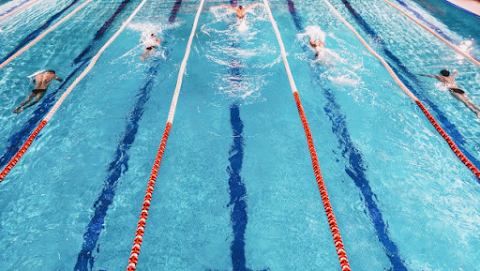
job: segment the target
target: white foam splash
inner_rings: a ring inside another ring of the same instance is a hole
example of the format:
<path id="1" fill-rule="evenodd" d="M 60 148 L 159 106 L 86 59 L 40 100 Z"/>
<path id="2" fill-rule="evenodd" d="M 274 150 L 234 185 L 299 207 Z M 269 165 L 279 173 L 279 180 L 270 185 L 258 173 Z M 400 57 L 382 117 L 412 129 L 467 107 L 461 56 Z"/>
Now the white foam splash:
<path id="1" fill-rule="evenodd" d="M 305 33 L 296 34 L 298 39 L 303 39 L 303 37 L 307 36 L 317 41 L 325 42 L 326 34 L 321 30 L 320 26 L 314 25 L 313 25 L 305 28 Z"/>
<path id="2" fill-rule="evenodd" d="M 340 85 L 355 86 L 359 83 L 358 79 L 354 79 L 349 77 L 349 75 L 342 75 L 337 77 L 329 76 L 327 77 L 331 82 Z"/>
<path id="3" fill-rule="evenodd" d="M 240 20 L 238 26 L 238 31 L 241 33 L 246 34 L 247 31 L 248 33 L 249 28 L 247 24 L 247 21 L 245 20 Z"/>

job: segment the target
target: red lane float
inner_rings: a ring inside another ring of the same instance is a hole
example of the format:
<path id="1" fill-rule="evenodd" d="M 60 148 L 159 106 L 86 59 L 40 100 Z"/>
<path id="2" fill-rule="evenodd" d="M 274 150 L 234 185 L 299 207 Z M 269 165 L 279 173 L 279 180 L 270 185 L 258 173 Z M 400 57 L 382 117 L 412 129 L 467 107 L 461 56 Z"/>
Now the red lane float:
<path id="1" fill-rule="evenodd" d="M 165 129 L 157 154 L 152 170 L 151 174 L 145 194 L 143 205 L 138 224 L 133 246 L 131 252 L 129 260 L 129 264 L 127 268 L 128 271 L 132 271 L 136 270 L 136 265 L 138 262 L 138 256 L 140 253 L 141 246 L 145 230 L 146 222 L 148 217 L 148 213 L 154 191 L 155 183 L 157 179 L 158 173 L 163 156 L 166 146 L 168 138 L 172 125 L 172 123 L 168 122 Z"/>
<path id="2" fill-rule="evenodd" d="M 307 140 L 308 146 L 317 183 L 321 196 L 324 207 L 330 227 L 332 236 L 333 237 L 337 253 L 342 270 L 343 271 L 351 271 L 341 236 L 332 207 L 331 206 L 329 198 L 321 172 L 316 151 L 309 126 L 298 92 L 293 92 L 294 96 L 301 120 L 304 127 L 305 132 Z"/>
<path id="3" fill-rule="evenodd" d="M 142 209 L 137 227 L 137 229 L 130 256 L 128 265 L 126 271 L 132 271 L 136 270 L 136 264 L 138 263 L 138 259 L 145 230 L 146 222 L 148 216 L 148 212 L 151 202 L 155 184 L 163 155 L 174 118 L 184 75 L 192 44 L 198 23 L 198 22 L 205 0 L 201 0 L 187 44 L 187 48 L 178 73 L 177 81 L 168 116 L 167 123 L 157 155 L 154 164 L 148 184 L 145 195 Z"/>
<path id="4" fill-rule="evenodd" d="M 47 123 L 47 121 L 46 120 L 42 120 L 40 124 L 38 125 L 34 131 L 29 137 L 12 159 L 11 159 L 7 165 L 2 171 L 0 174 L 0 182 L 2 181 L 9 172 L 17 163 L 25 153 L 32 143 L 35 138 Z"/>
<path id="5" fill-rule="evenodd" d="M 452 150 L 461 161 L 476 175 L 479 180 L 480 178 L 480 172 L 466 156 L 461 152 L 457 146 L 449 136 L 444 130 L 437 122 L 430 113 L 421 102 L 417 100 L 416 103 L 421 109 L 428 119 L 439 133 L 446 141 L 449 145 Z"/>
<path id="6" fill-rule="evenodd" d="M 335 15 L 350 29 L 359 40 L 367 49 L 370 52 L 379 60 L 400 88 L 418 105 L 439 133 L 447 142 L 451 148 L 460 160 L 480 179 L 479 171 L 466 157 L 458 148 L 451 138 L 446 133 L 437 122 L 429 112 L 418 99 L 401 81 L 392 69 L 383 58 L 374 51 L 360 35 L 341 15 L 333 6 L 328 0 L 323 0 L 330 8 Z"/>
<path id="7" fill-rule="evenodd" d="M 320 192 L 322 200 L 336 249 L 342 271 L 351 271 L 351 270 L 343 243 L 340 233 L 328 195 L 323 178 L 321 173 L 317 155 L 308 122 L 299 97 L 297 88 L 290 68 L 288 62 L 284 45 L 279 31 L 270 9 L 267 0 L 264 0 L 264 5 L 267 12 L 278 41 L 282 58 L 289 81 L 295 100 L 304 129 L 306 136 L 309 150 L 316 179 Z"/>

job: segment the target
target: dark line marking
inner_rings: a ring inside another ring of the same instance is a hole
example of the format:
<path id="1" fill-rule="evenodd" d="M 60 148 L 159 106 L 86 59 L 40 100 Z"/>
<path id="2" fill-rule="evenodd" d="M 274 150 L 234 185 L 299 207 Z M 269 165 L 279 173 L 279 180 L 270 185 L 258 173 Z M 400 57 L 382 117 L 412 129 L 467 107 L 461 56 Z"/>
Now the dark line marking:
<path id="1" fill-rule="evenodd" d="M 235 102 L 230 105 L 230 122 L 233 134 L 233 141 L 229 151 L 229 159 L 230 165 L 226 168 L 230 176 L 228 181 L 229 185 L 230 202 L 227 206 L 233 206 L 230 217 L 234 239 L 230 246 L 233 271 L 253 271 L 246 267 L 245 244 L 245 234 L 248 221 L 247 206 L 246 200 L 247 194 L 245 185 L 240 174 L 243 165 L 244 147 L 245 145 L 243 135 L 243 122 L 240 116 L 240 106 L 238 102 Z M 242 80 L 242 76 L 240 70 L 239 59 L 231 58 L 229 68 L 231 75 L 229 78 L 233 85 L 238 85 Z M 237 4 L 237 0 L 231 0 L 230 3 L 234 8 Z M 232 41 L 231 47 L 234 48 L 238 47 L 235 41 Z M 261 271 L 268 271 L 268 268 Z"/>
<path id="2" fill-rule="evenodd" d="M 246 188 L 241 178 L 240 173 L 242 168 L 244 151 L 243 127 L 243 123 L 240 117 L 239 104 L 234 102 L 230 107 L 230 121 L 233 133 L 233 142 L 229 151 L 230 157 L 229 156 L 230 166 L 226 167 L 230 177 L 228 182 L 230 190 L 230 201 L 228 206 L 233 206 L 230 219 L 232 224 L 234 240 L 232 242 L 231 247 L 231 254 L 233 269 L 235 271 L 250 270 L 246 268 L 245 245 L 244 237 L 248 220 L 246 199 Z"/>
<path id="3" fill-rule="evenodd" d="M 232 225 L 234 239 L 231 244 L 231 255 L 233 271 L 238 271 L 251 270 L 246 268 L 245 243 L 244 237 L 248 221 L 246 198 L 247 194 L 246 189 L 240 174 L 243 164 L 244 147 L 243 128 L 244 126 L 240 116 L 239 102 L 235 102 L 230 105 L 230 122 L 233 133 L 233 141 L 229 151 L 229 156 L 230 166 L 226 168 L 230 176 L 229 180 L 230 196 L 230 201 L 228 207 L 233 205 L 230 218 Z M 236 59 L 232 58 L 230 62 L 230 73 L 231 71 L 230 81 L 234 84 L 239 84 L 242 80 L 242 76 Z M 235 48 L 239 46 L 233 40 L 231 47 Z M 230 2 L 232 6 L 236 5 L 236 0 Z"/>
<path id="4" fill-rule="evenodd" d="M 102 38 L 105 33 L 109 28 L 116 18 L 130 1 L 131 0 L 124 0 L 117 9 L 114 13 L 102 26 L 96 33 L 93 39 L 89 44 L 74 60 L 72 64 L 72 65 L 77 64 L 82 61 L 82 59 L 85 55 L 91 51 L 97 41 Z M 91 57 L 87 58 L 91 60 Z"/>
<path id="5" fill-rule="evenodd" d="M 172 9 L 170 14 L 169 21 L 170 23 L 174 22 L 177 16 L 177 12 L 180 10 L 182 2 L 182 0 L 176 0 L 176 1 Z"/>

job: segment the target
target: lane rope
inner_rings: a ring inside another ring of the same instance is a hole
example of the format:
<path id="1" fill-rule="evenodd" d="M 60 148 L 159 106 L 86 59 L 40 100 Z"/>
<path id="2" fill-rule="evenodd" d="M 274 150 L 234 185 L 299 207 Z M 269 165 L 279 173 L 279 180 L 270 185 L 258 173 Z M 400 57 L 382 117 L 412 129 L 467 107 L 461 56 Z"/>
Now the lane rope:
<path id="1" fill-rule="evenodd" d="M 121 28 L 112 36 L 92 59 L 89 64 L 81 74 L 74 81 L 63 94 L 46 116 L 44 118 L 20 149 L 10 161 L 0 174 L 0 183 L 9 172 L 17 163 L 20 159 L 25 153 L 35 138 L 38 134 L 52 117 L 66 98 L 80 81 L 86 76 L 96 63 L 102 54 L 105 50 L 118 36 L 127 26 L 133 18 L 136 15 L 146 2 L 148 0 L 143 0 L 137 7 L 127 20 L 123 24 Z"/>
<path id="2" fill-rule="evenodd" d="M 387 0 L 383 0 L 395 9 L 414 22 L 418 25 L 426 30 L 440 40 L 452 48 L 466 58 L 476 65 L 480 67 L 480 62 L 478 61 L 468 54 L 438 34 L 431 29 L 424 25 L 416 19 L 409 15 L 401 9 L 392 3 Z"/>
<path id="3" fill-rule="evenodd" d="M 88 4 L 93 1 L 91 0 L 87 0 L 87 1 L 78 7 L 70 13 L 55 24 L 49 28 L 43 33 L 37 37 L 14 54 L 10 57 L 0 64 L 0 70 L 2 69 L 13 60 L 17 58 L 20 55 L 46 36 L 49 33 L 55 29 L 61 24 L 67 20 L 71 17 L 76 13 L 82 9 Z"/>
<path id="4" fill-rule="evenodd" d="M 6 14 L 1 17 L 0 16 L 0 21 L 1 21 L 12 15 L 13 15 L 18 12 L 24 9 L 29 6 L 30 6 L 39 1 L 40 0 L 35 0 L 25 5 L 20 7 L 20 8 L 16 10 Z"/>
<path id="5" fill-rule="evenodd" d="M 367 170 L 368 166 L 361 151 L 356 146 L 349 132 L 346 117 L 342 110 L 341 106 L 336 100 L 334 90 L 322 85 L 322 91 L 327 102 L 327 104 L 324 109 L 332 124 L 332 130 L 342 148 L 341 152 L 344 157 L 357 157 L 354 159 L 348 159 L 348 163 L 345 164 L 345 171 L 353 181 L 360 191 L 364 198 L 365 206 L 369 214 L 379 241 L 383 245 L 386 256 L 392 264 L 392 270 L 399 271 L 409 271 L 396 243 L 391 238 L 389 234 L 388 224 L 384 219 L 381 211 L 377 203 L 376 194 L 372 192 L 372 188 L 367 176 Z M 302 18 L 297 14 L 293 0 L 287 0 L 290 14 L 299 33 L 306 32 L 302 25 Z M 317 85 L 321 86 L 323 81 L 317 74 L 318 69 L 313 67 L 312 65 L 308 65 L 312 78 L 315 78 Z M 305 53 L 310 52 L 309 46 L 305 45 L 301 47 Z"/>
<path id="6" fill-rule="evenodd" d="M 278 42 L 280 47 L 282 57 L 285 68 L 296 103 L 302 123 L 304 127 L 315 176 L 320 193 L 331 231 L 342 271 L 351 271 L 351 270 L 343 243 L 336 219 L 331 205 L 327 191 L 320 168 L 318 158 L 308 122 L 296 86 L 287 60 L 285 48 L 279 31 L 268 4 L 267 0 L 263 0 Z"/>
<path id="7" fill-rule="evenodd" d="M 360 41 L 382 64 L 395 81 L 400 87 L 420 108 L 427 118 L 432 124 L 439 133 L 446 141 L 449 145 L 452 150 L 463 163 L 480 179 L 480 172 L 473 164 L 463 153 L 444 130 L 438 123 L 431 114 L 419 100 L 408 89 L 398 78 L 394 71 L 390 67 L 386 61 L 372 49 L 353 27 L 349 24 L 331 4 L 328 0 L 323 0 L 331 9 L 334 14 L 351 30 Z"/>
<path id="8" fill-rule="evenodd" d="M 197 28 L 198 22 L 205 0 L 201 0 L 189 38 L 187 45 L 186 51 L 179 70 L 175 91 L 172 100 L 166 125 L 151 173 L 146 191 L 138 224 L 131 252 L 129 259 L 129 263 L 126 270 L 129 271 L 135 271 L 145 231 L 146 222 L 148 217 L 148 213 L 151 202 L 155 184 L 157 179 L 160 166 L 166 146 L 168 138 L 173 122 L 179 95 L 182 83 L 194 36 Z"/>

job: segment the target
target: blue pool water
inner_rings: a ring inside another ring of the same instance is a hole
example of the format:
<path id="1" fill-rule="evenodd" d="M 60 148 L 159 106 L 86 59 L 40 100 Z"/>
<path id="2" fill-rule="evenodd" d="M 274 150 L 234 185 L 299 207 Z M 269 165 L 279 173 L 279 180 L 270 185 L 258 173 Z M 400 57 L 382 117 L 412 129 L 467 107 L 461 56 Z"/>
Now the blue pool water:
<path id="1" fill-rule="evenodd" d="M 233 16 L 216 6 L 230 3 L 207 1 L 199 20 L 173 124 L 155 188 L 137 270 L 341 270 L 313 172 L 306 140 L 270 21 L 262 6 L 248 16 L 246 25 L 239 24 Z M 459 160 L 416 105 L 401 90 L 386 71 L 322 1 L 272 0 L 271 10 L 277 22 L 312 133 L 322 171 L 352 270 L 475 270 L 480 259 L 478 235 L 480 182 Z M 2 270 L 126 270 L 147 183 L 163 133 L 178 73 L 199 1 L 170 1 L 149 2 L 104 53 L 90 73 L 79 83 L 15 167 L 0 184 L 0 226 Z M 4 167 L 55 102 L 139 4 L 139 0 L 94 1 L 0 71 L 0 167 Z M 422 73 L 433 74 L 444 68 L 459 70 L 457 81 L 475 103 L 479 104 L 480 69 L 382 1 L 336 0 L 331 3 L 390 65 L 476 166 L 480 168 L 479 139 L 480 120 L 432 79 L 416 75 Z M 44 0 L 0 22 L 0 59 L 10 55 L 85 1 Z M 445 6 L 432 10 L 433 1 L 391 1 L 479 59 L 478 33 L 461 26 L 478 27 L 480 19 Z M 64 82 L 53 82 L 42 102 L 17 116 L 11 112 L 33 89 L 26 76 L 43 69 L 55 69 Z M 167 42 L 146 62 L 138 60 L 143 50 L 139 39 L 152 31 Z M 322 64 L 314 62 L 306 34 L 325 34 L 325 43 L 330 52 Z M 14 0 L 0 5 L 0 15 L 22 1 Z"/>

